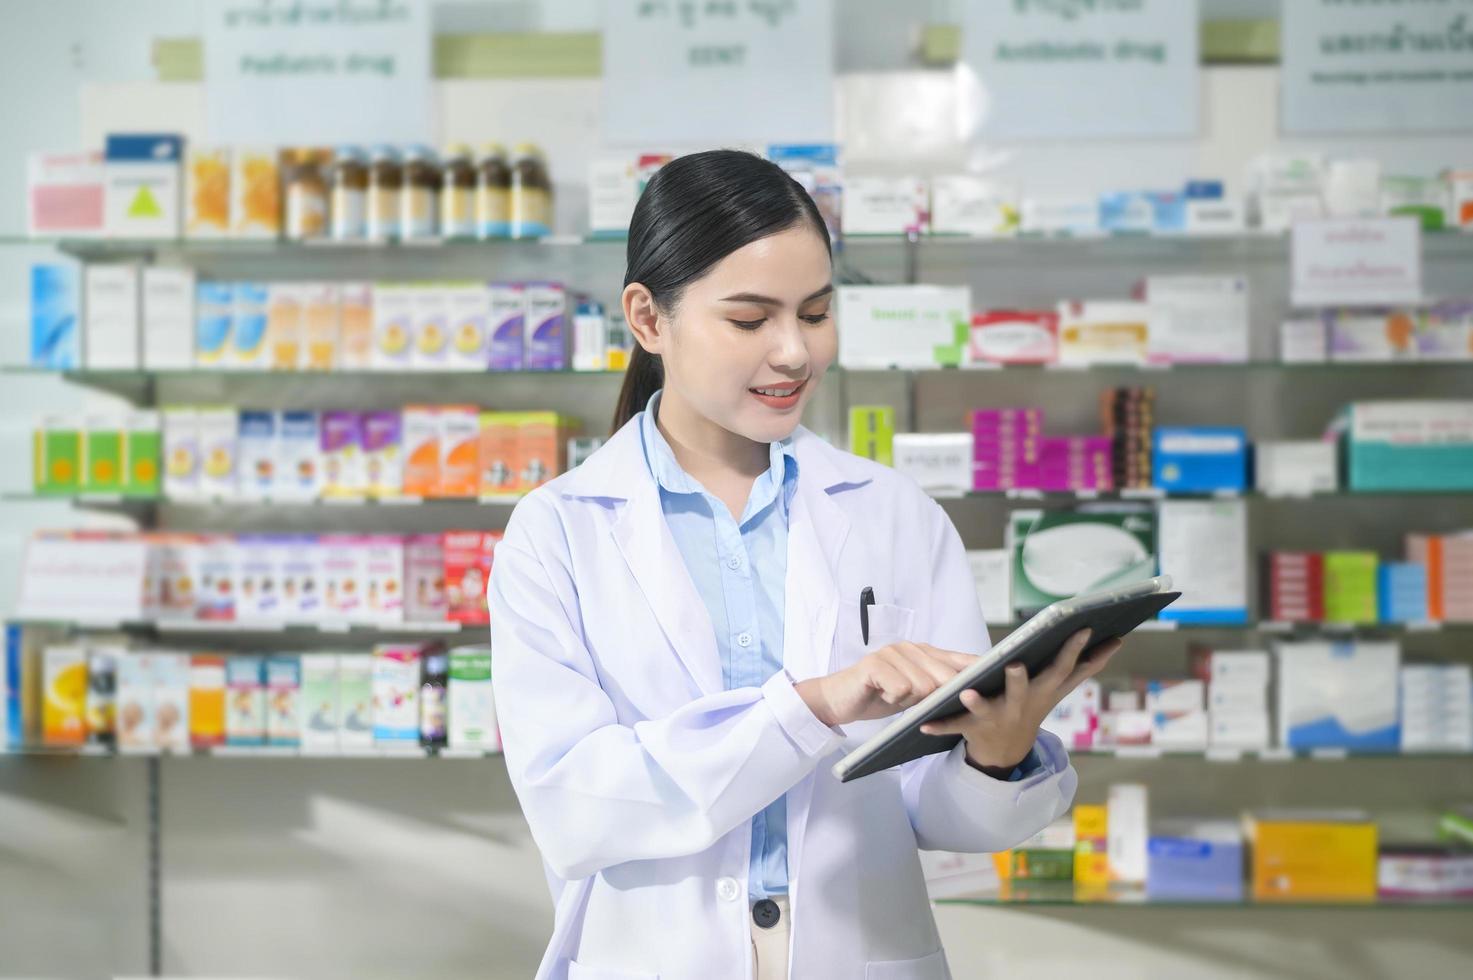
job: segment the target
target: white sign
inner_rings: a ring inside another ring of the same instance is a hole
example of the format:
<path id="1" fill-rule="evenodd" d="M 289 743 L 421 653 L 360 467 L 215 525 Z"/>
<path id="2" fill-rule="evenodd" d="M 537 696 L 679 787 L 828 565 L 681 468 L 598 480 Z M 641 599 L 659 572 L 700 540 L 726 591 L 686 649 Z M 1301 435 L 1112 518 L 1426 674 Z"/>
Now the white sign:
<path id="1" fill-rule="evenodd" d="M 759 142 L 826 142 L 832 139 L 834 97 L 833 74 L 833 0 L 612 0 L 604 7 L 603 62 L 604 142 L 615 145 L 661 146 L 671 144 L 726 145 Z"/>
<path id="2" fill-rule="evenodd" d="M 1417 218 L 1301 220 L 1293 226 L 1291 269 L 1292 280 L 1291 299 L 1293 306 L 1343 306 L 1415 303 L 1422 300 L 1421 277 L 1421 227 Z"/>
<path id="3" fill-rule="evenodd" d="M 212 0 L 202 5 L 207 137 L 213 143 L 320 146 L 341 143 L 433 143 L 430 23 L 427 0 Z"/>
<path id="4" fill-rule="evenodd" d="M 144 585 L 148 554 L 147 544 L 140 537 L 78 536 L 37 536 L 27 544 L 16 613 L 22 618 L 68 621 L 111 622 L 134 621 L 145 618 Z"/>
<path id="5" fill-rule="evenodd" d="M 1281 43 L 1282 130 L 1297 134 L 1384 131 L 1445 131 L 1473 129 L 1468 107 L 1473 104 L 1473 3 L 1463 0 L 1406 3 L 1399 0 L 1294 0 L 1283 4 Z"/>
<path id="6" fill-rule="evenodd" d="M 992 0 L 964 3 L 962 52 L 966 134 L 992 140 L 1063 139 L 1087 137 L 1190 136 L 1198 131 L 1199 26 L 1197 0 Z"/>

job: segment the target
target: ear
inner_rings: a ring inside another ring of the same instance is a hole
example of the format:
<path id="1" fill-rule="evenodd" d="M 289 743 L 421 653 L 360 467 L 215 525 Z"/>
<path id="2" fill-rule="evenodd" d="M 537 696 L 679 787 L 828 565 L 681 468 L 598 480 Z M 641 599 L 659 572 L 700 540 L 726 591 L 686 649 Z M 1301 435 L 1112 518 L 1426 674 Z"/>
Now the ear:
<path id="1" fill-rule="evenodd" d="M 623 311 L 634 337 L 646 352 L 657 355 L 662 353 L 667 338 L 665 329 L 667 325 L 662 318 L 650 290 L 641 283 L 635 282 L 625 287 L 622 296 Z"/>

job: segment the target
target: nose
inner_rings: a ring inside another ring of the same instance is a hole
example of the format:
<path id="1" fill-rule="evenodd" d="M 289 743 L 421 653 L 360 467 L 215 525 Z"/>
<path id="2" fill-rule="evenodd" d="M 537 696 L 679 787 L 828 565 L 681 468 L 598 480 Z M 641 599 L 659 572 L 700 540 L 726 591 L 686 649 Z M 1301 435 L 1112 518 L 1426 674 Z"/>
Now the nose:
<path id="1" fill-rule="evenodd" d="M 780 318 L 781 328 L 772 332 L 773 346 L 769 354 L 769 363 L 776 370 L 795 379 L 801 376 L 806 370 L 809 360 L 809 356 L 801 323 L 796 316 Z"/>

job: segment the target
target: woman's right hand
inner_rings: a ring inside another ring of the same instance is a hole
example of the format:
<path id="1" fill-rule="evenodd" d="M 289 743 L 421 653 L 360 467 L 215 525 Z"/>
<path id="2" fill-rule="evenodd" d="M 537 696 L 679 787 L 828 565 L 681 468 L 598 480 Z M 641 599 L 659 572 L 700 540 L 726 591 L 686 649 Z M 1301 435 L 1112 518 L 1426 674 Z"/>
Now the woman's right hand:
<path id="1" fill-rule="evenodd" d="M 974 661 L 974 655 L 945 650 L 921 643 L 899 642 L 870 653 L 851 666 L 831 674 L 798 682 L 794 688 L 815 716 L 828 727 L 889 716 L 918 703 Z"/>

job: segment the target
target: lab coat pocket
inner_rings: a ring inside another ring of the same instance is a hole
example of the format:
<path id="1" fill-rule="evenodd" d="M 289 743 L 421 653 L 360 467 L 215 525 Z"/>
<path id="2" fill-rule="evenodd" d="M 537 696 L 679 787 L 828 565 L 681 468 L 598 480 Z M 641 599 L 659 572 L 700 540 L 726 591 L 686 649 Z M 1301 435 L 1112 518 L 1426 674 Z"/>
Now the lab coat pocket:
<path id="1" fill-rule="evenodd" d="M 865 980 L 951 980 L 943 950 L 938 950 L 933 953 L 916 959 L 888 961 L 871 961 L 866 964 Z"/>
<path id="2" fill-rule="evenodd" d="M 568 980 L 658 980 L 658 975 L 653 973 L 635 972 L 599 967 L 582 965 L 575 961 L 569 961 Z"/>
<path id="3" fill-rule="evenodd" d="M 847 666 L 867 654 L 899 641 L 913 640 L 915 611 L 908 607 L 884 604 L 875 604 L 868 607 L 868 643 L 864 642 L 859 603 L 843 602 L 839 612 L 839 621 L 836 637 L 840 666 Z"/>

